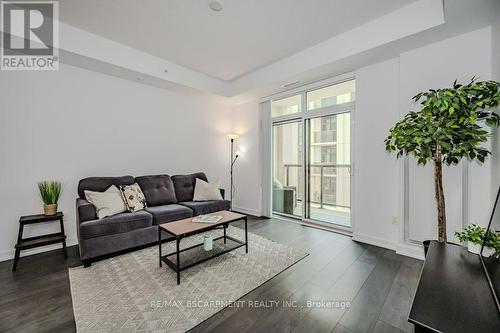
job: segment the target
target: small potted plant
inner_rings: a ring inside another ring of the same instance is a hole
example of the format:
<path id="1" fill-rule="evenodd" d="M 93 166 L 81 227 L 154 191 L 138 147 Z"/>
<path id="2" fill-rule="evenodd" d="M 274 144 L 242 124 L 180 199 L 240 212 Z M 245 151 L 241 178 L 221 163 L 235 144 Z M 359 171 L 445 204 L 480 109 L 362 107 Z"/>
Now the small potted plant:
<path id="1" fill-rule="evenodd" d="M 462 232 L 455 232 L 455 236 L 462 242 L 468 241 L 468 250 L 473 253 L 478 254 L 480 253 L 482 244 L 484 239 L 485 239 L 486 229 L 481 227 L 477 224 L 468 225 Z M 500 235 L 497 235 L 494 231 L 490 230 L 488 232 L 488 236 L 485 243 L 485 248 L 482 255 L 491 256 L 494 252 L 496 256 L 496 254 L 500 252 Z"/>
<path id="2" fill-rule="evenodd" d="M 55 181 L 43 181 L 38 183 L 38 186 L 41 197 L 44 204 L 44 215 L 56 215 L 57 211 L 58 204 L 57 203 L 59 198 L 62 191 L 62 186 L 61 182 Z"/>

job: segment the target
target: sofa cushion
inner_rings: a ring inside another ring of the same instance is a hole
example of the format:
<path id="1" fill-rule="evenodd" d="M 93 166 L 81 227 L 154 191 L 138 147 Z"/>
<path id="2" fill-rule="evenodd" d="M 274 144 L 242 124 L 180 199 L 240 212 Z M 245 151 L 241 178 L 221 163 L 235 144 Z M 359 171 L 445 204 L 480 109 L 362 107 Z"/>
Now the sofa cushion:
<path id="1" fill-rule="evenodd" d="M 201 179 L 207 182 L 208 180 L 204 173 L 196 173 L 188 175 L 176 175 L 171 178 L 173 182 L 175 190 L 176 196 L 178 202 L 183 202 L 192 201 L 193 199 L 195 184 L 197 178 Z"/>
<path id="2" fill-rule="evenodd" d="M 193 216 L 211 213 L 224 210 L 230 210 L 230 201 L 226 200 L 214 200 L 212 201 L 200 201 L 194 202 L 196 201 L 180 202 L 179 204 L 187 207 L 193 210 Z"/>
<path id="3" fill-rule="evenodd" d="M 143 176 L 135 178 L 135 182 L 138 183 L 144 194 L 145 195 L 147 204 L 149 207 L 154 206 L 173 204 L 177 203 L 174 186 L 170 176 L 166 175 L 151 175 L 149 176 Z"/>
<path id="4" fill-rule="evenodd" d="M 168 205 L 150 207 L 146 208 L 146 211 L 153 215 L 153 223 L 156 225 L 164 223 L 183 219 L 188 218 L 193 216 L 193 211 L 189 208 L 181 205 L 175 204 Z"/>
<path id="5" fill-rule="evenodd" d="M 78 186 L 78 194 L 81 199 L 85 199 L 85 195 L 84 191 L 86 190 L 98 192 L 103 192 L 107 190 L 110 186 L 114 185 L 119 188 L 121 184 L 122 185 L 130 185 L 134 183 L 134 178 L 131 176 L 124 176 L 120 177 L 91 177 L 80 180 Z"/>
<path id="6" fill-rule="evenodd" d="M 145 211 L 140 211 L 133 213 L 122 213 L 101 219 L 102 220 L 93 220 L 80 223 L 80 237 L 84 239 L 98 237 L 106 235 L 119 234 L 142 228 L 153 226 L 153 216 Z"/>

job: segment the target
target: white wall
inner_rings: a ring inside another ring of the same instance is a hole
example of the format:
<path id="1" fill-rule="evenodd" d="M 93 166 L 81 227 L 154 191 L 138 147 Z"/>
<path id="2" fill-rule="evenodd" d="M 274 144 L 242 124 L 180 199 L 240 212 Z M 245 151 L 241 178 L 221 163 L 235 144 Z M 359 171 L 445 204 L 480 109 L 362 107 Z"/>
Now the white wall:
<path id="1" fill-rule="evenodd" d="M 413 104 L 411 98 L 419 92 L 432 88 L 450 87 L 455 79 L 462 83 L 468 83 L 474 75 L 480 80 L 488 80 L 491 76 L 491 29 L 488 27 L 406 52 L 400 55 L 400 110 L 402 115 L 411 110 L 419 109 L 420 105 Z M 461 230 L 463 218 L 462 191 L 467 191 L 468 197 L 468 213 L 465 217 L 465 223 L 477 223 L 486 225 L 490 210 L 490 161 L 482 165 L 475 162 L 468 164 L 468 184 L 464 184 L 462 180 L 463 161 L 460 165 L 444 168 L 444 184 L 446 204 L 448 237 L 450 241 L 458 242 L 453 235 L 454 231 Z M 437 235 L 436 221 L 437 217 L 434 189 L 433 167 L 432 163 L 424 167 L 417 165 L 414 159 L 410 159 L 409 168 L 409 239 L 416 240 L 435 239 Z"/>
<path id="2" fill-rule="evenodd" d="M 492 198 L 494 198 L 497 193 L 498 189 L 500 185 L 500 130 L 497 128 L 493 130 L 492 149 L 492 159 L 491 163 L 492 177 L 491 186 Z M 492 79 L 500 82 L 500 11 L 497 15 L 497 19 L 495 24 L 492 27 L 491 41 L 492 45 L 492 54 L 491 58 L 492 62 Z M 496 111 L 500 110 L 500 106 Z"/>
<path id="3" fill-rule="evenodd" d="M 227 107 L 193 96 L 179 94 L 61 64 L 60 70 L 51 72 L 0 72 L 0 151 L 1 161 L 0 184 L 0 260 L 11 258 L 17 235 L 19 215 L 41 213 L 42 205 L 36 188 L 37 180 L 56 179 L 63 182 L 64 191 L 59 203 L 61 209 L 65 214 L 65 226 L 69 242 L 74 245 L 76 237 L 74 201 L 77 195 L 76 188 L 79 179 L 90 176 L 142 175 L 163 173 L 172 174 L 205 171 L 210 179 L 220 178 L 224 187 L 228 188 L 228 167 L 229 159 L 227 134 L 231 129 L 230 111 Z M 54 229 L 50 224 L 26 229 L 27 236 Z"/>
<path id="4" fill-rule="evenodd" d="M 20 215 L 41 212 L 41 205 L 36 188 L 36 181 L 53 178 L 63 181 L 65 191 L 59 204 L 66 215 L 66 228 L 70 243 L 76 242 L 74 203 L 77 181 L 88 176 L 167 173 L 171 174 L 205 170 L 211 179 L 220 178 L 228 189 L 229 144 L 225 134 L 233 131 L 239 134 L 237 145 L 243 153 L 235 165 L 235 186 L 234 209 L 260 216 L 262 208 L 259 106 L 257 100 L 231 109 L 199 97 L 183 95 L 63 65 L 58 72 L 0 72 L 0 149 L 1 163 L 0 184 L 0 260 L 12 257 Z M 388 130 L 410 106 L 409 98 L 422 89 L 449 85 L 455 78 L 465 80 L 474 74 L 488 80 L 492 64 L 498 79 L 499 30 L 498 24 L 492 29 L 483 29 L 404 53 L 400 57 L 357 70 L 357 96 L 355 117 L 354 192 L 353 210 L 355 238 L 391 248 L 401 245 L 402 176 L 400 162 L 385 153 L 383 143 Z M 484 220 L 489 211 L 490 177 L 500 165 L 497 155 L 493 157 L 494 172 L 485 166 L 471 165 L 470 174 L 470 221 Z M 428 190 L 428 183 L 433 179 L 423 172 L 411 174 L 420 187 L 410 190 L 425 199 L 412 207 L 423 211 L 418 221 L 414 215 L 410 230 L 422 232 L 420 238 L 433 231 L 433 196 Z M 444 186 L 456 196 L 461 190 L 458 176 Z M 44 226 L 26 232 L 28 236 L 53 227 Z M 452 214 L 460 209 L 450 203 Z M 497 145 L 493 149 L 500 153 Z M 500 180 L 500 172 L 495 173 Z"/>
<path id="5" fill-rule="evenodd" d="M 411 110 L 416 110 L 420 107 L 412 103 L 411 98 L 419 92 L 429 89 L 450 86 L 455 79 L 465 83 L 476 75 L 482 80 L 489 80 L 491 71 L 490 48 L 490 28 L 485 28 L 403 53 L 399 58 L 363 68 L 356 72 L 357 85 L 355 129 L 354 222 L 353 230 L 355 239 L 395 249 L 401 253 L 421 257 L 421 252 L 405 241 L 403 208 L 404 202 L 403 171 L 403 163 L 394 164 L 395 155 L 388 158 L 383 149 L 383 140 L 387 136 L 389 128 L 406 113 Z M 490 210 L 490 167 L 489 162 L 482 166 L 476 163 L 468 163 L 468 184 L 462 184 L 462 165 L 446 168 L 444 180 L 448 220 L 447 225 L 449 238 L 453 241 L 453 232 L 462 228 L 462 191 L 468 187 L 468 214 L 465 218 L 467 222 L 486 224 Z M 407 231 L 409 240 L 435 239 L 437 235 L 436 219 L 432 164 L 425 167 L 419 166 L 410 158 L 408 184 L 409 203 L 408 212 L 409 218 Z"/>
<path id="6" fill-rule="evenodd" d="M 389 130 L 399 118 L 398 98 L 399 94 L 399 60 L 397 58 L 356 70 L 356 110 L 354 114 L 354 164 L 353 223 L 354 239 L 393 248 L 398 238 L 398 225 L 392 222 L 400 216 L 400 201 L 399 197 L 400 185 L 400 162 L 386 152 L 384 142 Z"/>
<path id="7" fill-rule="evenodd" d="M 354 168 L 353 233 L 355 239 L 394 249 L 401 253 L 419 257 L 423 255 L 420 249 L 404 241 L 403 198 L 403 162 L 386 153 L 383 142 L 390 128 L 408 111 L 415 108 L 411 103 L 411 97 L 423 90 L 448 86 L 456 79 L 464 83 L 476 74 L 481 80 L 491 79 L 491 56 L 492 32 L 488 27 L 403 53 L 399 57 L 356 70 L 357 83 L 354 142 L 355 146 L 353 160 Z M 411 165 L 409 177 L 410 209 L 409 233 L 411 239 L 433 238 L 436 232 L 435 207 L 433 189 L 433 176 L 428 169 Z M 468 221 L 479 223 L 486 221 L 490 210 L 490 161 L 483 166 L 473 163 L 469 165 Z M 449 221 L 449 235 L 462 226 L 462 172 L 460 166 L 446 170 L 445 182 Z M 235 109 L 234 122 L 258 124 L 258 103 L 250 103 Z M 260 187 L 245 192 L 245 197 L 236 199 L 245 201 L 245 209 L 259 211 L 261 199 Z M 237 181 L 255 185 L 261 181 L 256 162 L 255 170 L 236 176 Z M 255 126 L 253 133 L 247 132 L 246 136 L 256 137 L 259 128 Z M 498 54 L 498 42 L 493 46 Z M 499 35 L 498 26 L 493 34 Z M 493 159 L 500 154 L 499 148 Z"/>
<path id="8" fill-rule="evenodd" d="M 235 164 L 234 169 L 234 181 L 236 189 L 234 198 L 233 208 L 238 211 L 245 212 L 257 216 L 261 216 L 261 175 L 260 152 L 260 141 L 259 130 L 260 126 L 259 113 L 259 107 L 257 101 L 253 101 L 233 108 L 233 129 L 239 136 L 236 142 L 237 147 L 242 153 Z"/>

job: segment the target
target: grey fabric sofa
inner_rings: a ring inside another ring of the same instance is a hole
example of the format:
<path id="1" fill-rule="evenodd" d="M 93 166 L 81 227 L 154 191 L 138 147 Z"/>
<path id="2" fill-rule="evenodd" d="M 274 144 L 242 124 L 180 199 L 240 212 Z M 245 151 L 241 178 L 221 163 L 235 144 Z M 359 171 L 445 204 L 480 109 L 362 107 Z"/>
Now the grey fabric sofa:
<path id="1" fill-rule="evenodd" d="M 207 181 L 205 173 L 194 173 L 196 174 L 171 176 L 165 175 L 155 175 L 136 177 L 129 176 L 115 177 L 91 177 L 80 180 L 78 187 L 78 197 L 76 201 L 76 210 L 77 232 L 81 259 L 86 267 L 90 266 L 92 262 L 115 254 L 119 254 L 129 250 L 150 245 L 158 241 L 158 224 L 166 223 L 198 215 L 217 211 L 230 209 L 230 202 L 226 200 L 204 201 L 193 201 L 195 183 L 197 178 Z M 85 199 L 85 190 L 103 192 L 111 186 L 129 185 L 137 182 L 144 193 L 148 208 L 134 213 L 122 213 L 99 220 L 94 206 Z M 224 191 L 220 190 L 223 198 Z M 170 237 L 166 235 L 164 239 Z"/>

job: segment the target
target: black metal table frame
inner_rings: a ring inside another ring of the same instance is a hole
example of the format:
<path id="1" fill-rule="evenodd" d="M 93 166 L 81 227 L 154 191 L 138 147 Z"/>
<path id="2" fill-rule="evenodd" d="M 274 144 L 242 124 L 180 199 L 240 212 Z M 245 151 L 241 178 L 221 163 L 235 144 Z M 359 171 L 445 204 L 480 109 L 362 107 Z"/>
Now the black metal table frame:
<path id="1" fill-rule="evenodd" d="M 199 244 L 180 250 L 180 243 L 183 238 L 216 229 L 222 225 L 219 224 L 215 225 L 211 228 L 203 229 L 180 235 L 175 236 L 176 246 L 176 251 L 163 256 L 162 255 L 162 245 L 161 232 L 169 232 L 158 225 L 158 232 L 159 260 L 159 266 L 162 267 L 162 262 L 164 262 L 177 273 L 177 285 L 180 285 L 180 272 L 199 264 L 244 246 L 247 254 L 248 252 L 248 239 L 247 216 L 245 216 L 239 219 L 227 222 L 222 224 L 223 230 L 223 235 L 212 240 L 215 241 L 223 238 L 225 245 L 228 239 L 239 244 L 239 245 L 212 255 L 203 259 L 189 264 L 181 268 L 180 259 L 180 253 L 198 247 L 203 246 L 203 242 Z M 245 223 L 245 240 L 244 242 L 227 235 L 226 230 L 229 224 L 243 219 Z M 176 254 L 176 263 L 172 262 L 168 257 Z"/>

